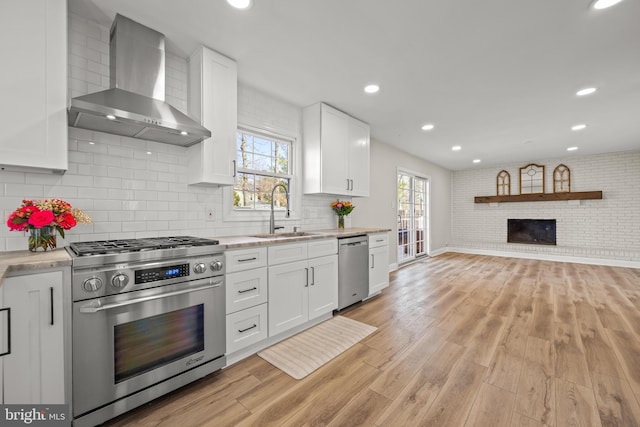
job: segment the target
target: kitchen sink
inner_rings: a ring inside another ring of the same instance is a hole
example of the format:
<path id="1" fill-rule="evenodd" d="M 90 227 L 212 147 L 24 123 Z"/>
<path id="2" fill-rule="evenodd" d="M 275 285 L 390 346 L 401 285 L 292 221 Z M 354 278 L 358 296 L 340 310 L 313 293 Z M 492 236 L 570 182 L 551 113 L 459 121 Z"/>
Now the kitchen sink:
<path id="1" fill-rule="evenodd" d="M 252 235 L 249 237 L 253 237 L 269 239 L 290 238 L 296 237 L 313 236 L 319 236 L 315 233 L 305 232 L 285 232 L 284 233 L 280 233 L 268 234 L 270 233 Z"/>

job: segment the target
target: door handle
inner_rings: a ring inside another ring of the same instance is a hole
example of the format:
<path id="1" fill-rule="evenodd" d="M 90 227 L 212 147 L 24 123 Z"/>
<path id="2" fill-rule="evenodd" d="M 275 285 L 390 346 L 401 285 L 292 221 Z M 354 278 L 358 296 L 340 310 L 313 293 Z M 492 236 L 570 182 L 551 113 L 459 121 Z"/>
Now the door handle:
<path id="1" fill-rule="evenodd" d="M 371 254 L 371 269 L 374 269 L 375 267 L 375 261 L 374 254 Z"/>
<path id="2" fill-rule="evenodd" d="M 233 175 L 231 175 L 235 178 L 237 175 L 237 162 L 236 160 L 232 160 L 233 166 Z"/>
<path id="3" fill-rule="evenodd" d="M 346 179 L 347 183 L 346 189 L 347 191 L 350 190 L 350 182 L 348 181 L 350 181 L 348 178 Z"/>
<path id="4" fill-rule="evenodd" d="M 135 304 L 179 295 L 219 287 L 222 285 L 223 281 L 221 280 L 210 285 L 196 288 L 186 289 L 145 297 L 104 305 L 100 305 L 100 300 L 93 300 L 90 304 L 80 308 L 80 313 L 95 313 L 106 310 Z"/>
<path id="5" fill-rule="evenodd" d="M 353 179 L 350 179 L 350 182 L 351 186 L 350 190 L 353 191 Z"/>
<path id="6" fill-rule="evenodd" d="M 50 325 L 54 326 L 54 288 L 52 287 L 50 287 Z"/>
<path id="7" fill-rule="evenodd" d="M 7 313 L 7 351 L 3 353 L 0 353 L 0 357 L 11 354 L 11 309 L 12 308 L 8 307 L 6 308 L 0 309 L 0 312 L 6 311 Z"/>
<path id="8" fill-rule="evenodd" d="M 315 285 L 315 267 L 311 267 L 312 278 L 311 283 L 312 286 Z"/>
<path id="9" fill-rule="evenodd" d="M 305 286 L 306 287 L 310 286 L 309 285 L 309 268 L 305 268 L 306 281 Z"/>

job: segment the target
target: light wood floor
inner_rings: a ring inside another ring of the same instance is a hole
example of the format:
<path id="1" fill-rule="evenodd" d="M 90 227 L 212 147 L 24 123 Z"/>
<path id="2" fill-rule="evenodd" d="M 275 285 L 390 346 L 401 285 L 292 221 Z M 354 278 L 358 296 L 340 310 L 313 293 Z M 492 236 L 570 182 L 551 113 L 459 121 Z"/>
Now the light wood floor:
<path id="1" fill-rule="evenodd" d="M 391 286 L 378 297 L 349 310 L 342 315 L 379 327 L 378 331 L 303 380 L 295 381 L 257 356 L 249 358 L 108 423 L 113 426 L 303 426 L 513 426 L 640 426 L 640 270 L 542 261 L 457 254 L 447 254 L 412 264 L 391 274 Z"/>

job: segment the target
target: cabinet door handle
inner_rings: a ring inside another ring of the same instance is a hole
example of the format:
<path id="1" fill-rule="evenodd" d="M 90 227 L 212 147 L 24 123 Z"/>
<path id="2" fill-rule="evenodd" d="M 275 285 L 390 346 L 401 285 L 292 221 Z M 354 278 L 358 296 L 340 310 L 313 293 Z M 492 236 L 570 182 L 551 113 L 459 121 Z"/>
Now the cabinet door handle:
<path id="1" fill-rule="evenodd" d="M 309 268 L 305 268 L 306 276 L 306 280 L 305 287 L 308 287 L 309 285 Z"/>
<path id="2" fill-rule="evenodd" d="M 54 326 L 54 288 L 50 286 L 50 325 Z"/>
<path id="3" fill-rule="evenodd" d="M 252 257 L 252 258 L 243 259 L 239 259 L 238 262 L 242 262 L 253 261 L 257 259 L 256 257 Z"/>
<path id="4" fill-rule="evenodd" d="M 351 178 L 350 183 L 351 185 L 350 188 L 351 186 L 350 190 L 353 191 L 353 181 Z"/>
<path id="5" fill-rule="evenodd" d="M 371 268 L 372 270 L 375 266 L 375 261 L 374 254 L 371 254 Z"/>
<path id="6" fill-rule="evenodd" d="M 346 188 L 347 192 L 350 188 L 349 189 L 350 185 L 350 181 L 349 183 L 350 180 L 347 178 L 346 180 L 347 184 Z"/>
<path id="7" fill-rule="evenodd" d="M 315 267 L 311 267 L 312 279 L 311 284 L 312 286 L 315 285 Z"/>
<path id="8" fill-rule="evenodd" d="M 236 160 L 232 160 L 233 166 L 233 175 L 231 175 L 235 178 L 237 175 L 237 162 Z"/>
<path id="9" fill-rule="evenodd" d="M 258 289 L 256 288 L 258 287 L 251 287 L 253 288 L 242 290 L 238 290 L 238 293 L 242 294 L 243 293 L 250 292 Z"/>
<path id="10" fill-rule="evenodd" d="M 6 308 L 0 309 L 0 313 L 4 311 L 8 312 L 7 313 L 7 351 L 3 353 L 0 353 L 0 357 L 10 354 L 11 354 L 11 309 L 12 308 L 8 307 Z"/>
<path id="11" fill-rule="evenodd" d="M 243 329 L 239 329 L 238 332 L 241 333 L 248 331 L 257 327 L 257 324 L 253 324 L 253 325 L 247 328 Z"/>

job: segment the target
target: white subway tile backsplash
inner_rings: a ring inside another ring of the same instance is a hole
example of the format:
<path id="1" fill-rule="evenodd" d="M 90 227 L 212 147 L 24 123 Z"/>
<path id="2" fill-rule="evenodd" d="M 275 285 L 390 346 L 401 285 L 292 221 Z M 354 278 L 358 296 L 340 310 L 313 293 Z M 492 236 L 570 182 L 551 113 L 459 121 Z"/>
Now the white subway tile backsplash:
<path id="1" fill-rule="evenodd" d="M 22 198 L 61 198 L 86 211 L 93 219 L 93 224 L 81 224 L 68 231 L 64 240 L 60 239 L 60 245 L 78 241 L 194 234 L 203 237 L 264 232 L 268 226 L 268 220 L 256 222 L 223 221 L 223 189 L 187 185 L 187 160 L 185 148 L 151 141 L 146 141 L 75 128 L 69 128 L 69 169 L 63 176 L 0 171 L 0 211 L 6 216 L 20 205 Z M 68 57 L 68 92 L 71 97 L 79 96 L 109 88 L 109 28 L 70 12 L 69 18 Z M 278 133 L 299 137 L 301 133 L 301 108 L 240 84 L 238 90 L 239 123 L 276 129 Z M 166 101 L 187 114 L 187 60 L 170 52 L 166 54 Z M 304 229 L 335 227 L 335 217 L 328 207 L 334 196 L 303 196 L 303 208 L 314 214 L 297 221 L 286 222 L 287 227 L 300 226 Z M 27 240 L 24 233 L 10 232 L 6 227 L 0 230 L 0 251 L 27 249 Z M 211 206 L 216 209 L 216 221 L 205 221 L 205 209 Z"/>

